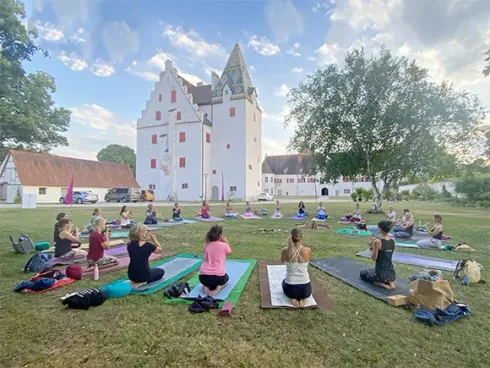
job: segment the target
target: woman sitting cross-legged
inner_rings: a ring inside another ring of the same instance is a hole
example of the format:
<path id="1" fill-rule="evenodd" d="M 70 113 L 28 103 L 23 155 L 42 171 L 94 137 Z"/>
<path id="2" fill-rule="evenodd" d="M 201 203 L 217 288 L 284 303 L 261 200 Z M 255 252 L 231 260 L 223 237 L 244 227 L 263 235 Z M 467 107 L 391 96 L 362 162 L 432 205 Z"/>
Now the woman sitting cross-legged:
<path id="1" fill-rule="evenodd" d="M 150 203 L 145 213 L 146 219 L 145 217 L 144 224 L 147 225 L 154 225 L 158 224 L 157 215 L 156 211 L 152 203 Z"/>
<path id="2" fill-rule="evenodd" d="M 327 216 L 323 203 L 324 202 L 319 202 L 319 205 L 317 210 L 317 214 L 316 218 L 322 220 L 324 220 L 328 218 L 328 214 Z"/>
<path id="3" fill-rule="evenodd" d="M 176 201 L 172 210 L 172 219 L 175 221 L 183 221 L 182 217 L 181 216 L 181 208 L 180 210 L 179 205 Z"/>
<path id="4" fill-rule="evenodd" d="M 248 217 L 251 217 L 253 215 L 251 207 L 249 201 L 246 201 L 246 205 L 244 215 Z"/>
<path id="5" fill-rule="evenodd" d="M 376 262 L 374 269 L 362 270 L 360 273 L 360 278 L 365 281 L 374 283 L 374 284 L 388 289 L 392 289 L 396 288 L 395 282 L 396 275 L 392 261 L 393 252 L 395 248 L 395 242 L 389 235 L 392 225 L 391 221 L 382 221 L 377 224 L 381 235 L 381 239 L 374 237 L 370 237 L 369 241 L 371 253 L 371 259 Z"/>
<path id="6" fill-rule="evenodd" d="M 210 218 L 210 212 L 208 203 L 205 199 L 202 203 L 201 210 L 199 214 L 197 215 L 205 219 Z"/>
<path id="7" fill-rule="evenodd" d="M 120 224 L 121 228 L 125 228 L 127 229 L 131 227 L 131 223 L 132 211 L 125 205 L 121 208 L 120 215 Z"/>
<path id="8" fill-rule="evenodd" d="M 395 238 L 400 238 L 405 239 L 410 238 L 413 236 L 414 224 L 415 220 L 409 209 L 404 209 L 404 215 L 401 220 L 398 224 L 393 230 Z"/>
<path id="9" fill-rule="evenodd" d="M 57 229 L 54 235 L 55 247 L 55 258 L 63 260 L 74 258 L 82 258 L 87 256 L 87 252 L 81 249 L 77 249 L 81 244 L 79 241 L 79 231 L 76 227 L 73 232 L 71 231 L 72 225 L 72 221 L 66 218 L 62 218 L 58 223 L 56 229 Z"/>
<path id="10" fill-rule="evenodd" d="M 228 201 L 225 208 L 225 217 L 230 218 L 235 218 L 238 214 L 233 212 L 233 209 L 231 204 L 230 201 Z"/>
<path id="11" fill-rule="evenodd" d="M 286 277 L 282 284 L 284 294 L 290 299 L 292 304 L 296 307 L 304 307 L 306 300 L 311 296 L 312 292 L 308 269 L 308 265 L 312 258 L 312 252 L 311 248 L 302 246 L 302 231 L 294 227 L 288 240 L 288 246 L 282 249 L 281 256 L 281 262 L 286 263 Z"/>
<path id="12" fill-rule="evenodd" d="M 128 268 L 128 277 L 131 282 L 133 287 L 138 287 L 144 284 L 160 280 L 164 276 L 165 272 L 162 268 L 150 268 L 149 262 L 149 258 L 152 253 L 158 254 L 162 253 L 162 249 L 154 234 L 148 231 L 146 226 L 142 223 L 138 223 L 130 229 L 129 236 L 129 242 L 127 248 L 130 260 Z"/>
<path id="13" fill-rule="evenodd" d="M 274 214 L 270 217 L 275 218 L 282 218 L 283 216 L 281 212 L 281 209 L 279 200 L 276 201 L 276 206 Z"/>
<path id="14" fill-rule="evenodd" d="M 434 224 L 432 225 L 426 224 L 426 228 L 428 232 L 431 236 L 430 238 L 420 240 L 416 243 L 419 248 L 426 249 L 441 249 L 442 241 L 442 237 L 444 229 L 442 223 L 442 217 L 439 215 L 434 215 Z"/>
<path id="15" fill-rule="evenodd" d="M 300 201 L 298 207 L 298 211 L 297 215 L 301 217 L 307 216 L 307 214 L 305 206 L 303 202 L 304 201 Z"/>
<path id="16" fill-rule="evenodd" d="M 106 229 L 106 219 L 100 218 L 95 221 L 93 227 L 93 231 L 90 235 L 89 240 L 89 249 L 87 257 L 87 265 L 92 266 L 97 265 L 102 267 L 107 266 L 117 265 L 119 261 L 116 257 L 108 255 L 104 255 L 104 250 L 108 250 L 110 247 L 109 240 L 109 233 Z"/>
<path id="17" fill-rule="evenodd" d="M 232 253 L 232 252 L 227 239 L 223 234 L 223 228 L 219 225 L 214 225 L 208 232 L 206 236 L 206 242 L 204 246 L 204 255 L 203 262 L 200 269 L 199 280 L 203 286 L 204 293 L 208 296 L 214 296 L 228 284 L 229 277 L 225 270 L 226 257 Z"/>

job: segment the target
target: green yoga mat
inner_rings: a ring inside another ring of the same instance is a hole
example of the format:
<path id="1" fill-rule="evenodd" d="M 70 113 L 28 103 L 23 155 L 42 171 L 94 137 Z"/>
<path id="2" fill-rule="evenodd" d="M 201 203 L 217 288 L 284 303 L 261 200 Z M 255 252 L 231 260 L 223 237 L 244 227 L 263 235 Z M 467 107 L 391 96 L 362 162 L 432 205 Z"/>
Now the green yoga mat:
<path id="1" fill-rule="evenodd" d="M 243 291 L 254 268 L 258 260 L 252 259 L 233 259 L 233 261 L 238 262 L 250 262 L 249 266 L 238 282 L 232 290 L 226 300 L 217 302 L 218 306 L 222 307 L 225 302 L 232 302 L 235 307 L 238 302 L 240 296 Z M 164 298 L 164 303 L 173 304 L 192 304 L 193 300 L 191 300 L 180 298 Z M 192 289 L 199 284 L 199 273 L 196 273 L 188 282 Z"/>
<path id="2" fill-rule="evenodd" d="M 202 263 L 202 257 L 189 254 L 182 253 L 158 262 L 151 264 L 152 268 L 158 267 L 169 263 L 174 260 L 179 259 L 195 259 L 199 261 L 182 270 L 180 273 L 174 274 L 166 280 L 165 275 L 161 282 L 160 281 L 154 282 L 154 285 L 150 287 L 146 287 L 140 290 L 134 288 L 131 292 L 131 294 L 136 295 L 149 295 L 154 293 L 170 285 L 191 273 L 200 267 Z M 100 289 L 104 289 L 109 285 L 122 282 L 128 282 L 128 277 L 125 277 L 114 281 L 104 286 Z"/>
<path id="3" fill-rule="evenodd" d="M 335 232 L 338 234 L 347 235 L 352 235 L 362 237 L 366 237 L 371 236 L 374 234 L 372 232 L 368 231 L 361 230 L 357 230 L 352 228 L 341 228 L 343 229 L 339 229 Z"/>

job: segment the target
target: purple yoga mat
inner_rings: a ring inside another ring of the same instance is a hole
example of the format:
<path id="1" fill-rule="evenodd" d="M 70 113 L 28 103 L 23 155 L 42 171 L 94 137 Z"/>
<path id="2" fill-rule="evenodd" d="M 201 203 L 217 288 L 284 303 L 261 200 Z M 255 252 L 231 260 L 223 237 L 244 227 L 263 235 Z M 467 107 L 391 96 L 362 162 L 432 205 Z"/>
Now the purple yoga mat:
<path id="1" fill-rule="evenodd" d="M 292 216 L 291 219 L 294 220 L 302 220 L 307 219 L 307 216 L 302 216 L 294 215 L 296 216 Z"/>
<path id="2" fill-rule="evenodd" d="M 254 215 L 247 216 L 245 215 L 240 215 L 241 218 L 246 219 L 260 219 L 261 217 Z"/>
<path id="3" fill-rule="evenodd" d="M 222 219 L 220 218 L 216 218 L 218 217 L 211 216 L 208 218 L 203 218 L 200 216 L 196 216 L 198 217 L 194 217 L 198 220 L 210 222 L 215 221 L 222 221 Z"/>
<path id="4" fill-rule="evenodd" d="M 115 247 L 110 248 L 109 250 L 105 250 L 104 253 L 107 255 L 118 256 L 127 254 L 127 246 L 126 244 L 122 244 Z"/>

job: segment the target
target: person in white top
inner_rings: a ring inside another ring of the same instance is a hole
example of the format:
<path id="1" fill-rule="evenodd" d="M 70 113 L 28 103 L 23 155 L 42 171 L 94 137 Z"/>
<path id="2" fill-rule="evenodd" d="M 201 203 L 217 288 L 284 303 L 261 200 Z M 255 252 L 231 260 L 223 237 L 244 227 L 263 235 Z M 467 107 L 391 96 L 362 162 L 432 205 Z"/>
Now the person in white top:
<path id="1" fill-rule="evenodd" d="M 283 216 L 281 212 L 280 202 L 277 199 L 276 204 L 276 208 L 274 214 L 270 217 L 275 218 L 282 218 Z"/>
<path id="2" fill-rule="evenodd" d="M 393 207 L 389 207 L 389 210 L 387 214 L 386 212 L 386 219 L 394 224 L 396 221 L 396 213 Z"/>
<path id="3" fill-rule="evenodd" d="M 120 213 L 120 224 L 121 228 L 130 228 L 131 224 L 132 211 L 126 206 L 124 205 L 121 210 Z"/>
<path id="4" fill-rule="evenodd" d="M 282 249 L 281 256 L 281 262 L 286 263 L 286 277 L 282 284 L 284 294 L 290 299 L 292 304 L 296 307 L 304 307 L 307 298 L 311 297 L 312 291 L 308 269 L 308 265 L 312 258 L 312 252 L 311 248 L 302 246 L 302 233 L 300 229 L 294 227 L 288 240 L 288 246 Z"/>

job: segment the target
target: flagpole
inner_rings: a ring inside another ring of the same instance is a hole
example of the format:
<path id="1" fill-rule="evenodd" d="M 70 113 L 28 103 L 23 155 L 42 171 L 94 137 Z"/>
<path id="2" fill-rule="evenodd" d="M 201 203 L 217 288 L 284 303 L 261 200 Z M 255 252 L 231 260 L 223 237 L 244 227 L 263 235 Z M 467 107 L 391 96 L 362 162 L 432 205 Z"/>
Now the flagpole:
<path id="1" fill-rule="evenodd" d="M 222 189 L 221 187 L 222 191 L 221 198 L 222 202 L 224 202 L 224 173 L 222 169 Z"/>

